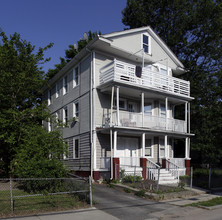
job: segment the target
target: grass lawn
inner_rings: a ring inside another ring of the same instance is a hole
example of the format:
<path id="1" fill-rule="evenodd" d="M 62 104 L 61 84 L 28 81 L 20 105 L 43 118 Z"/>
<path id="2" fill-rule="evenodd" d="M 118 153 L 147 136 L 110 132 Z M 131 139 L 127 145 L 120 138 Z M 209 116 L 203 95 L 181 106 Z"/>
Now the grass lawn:
<path id="1" fill-rule="evenodd" d="M 88 205 L 85 201 L 78 199 L 80 198 L 76 195 L 70 194 L 64 194 L 60 195 L 49 195 L 37 196 L 29 197 L 15 198 L 14 201 L 14 214 L 16 215 L 33 214 L 37 213 L 50 211 L 65 210 L 69 209 L 87 207 Z M 11 210 L 10 191 L 0 191 L 0 217 L 4 217 L 8 216 L 12 213 Z M 26 195 L 31 195 L 21 190 L 13 190 L 13 196 Z M 85 196 L 84 195 L 80 197 L 82 197 L 84 200 Z"/>
<path id="2" fill-rule="evenodd" d="M 222 197 L 216 197 L 218 198 L 214 198 L 208 201 L 206 201 L 195 203 L 193 203 L 189 206 L 201 206 L 199 205 L 203 206 L 207 206 L 208 207 L 218 205 L 222 205 Z"/>

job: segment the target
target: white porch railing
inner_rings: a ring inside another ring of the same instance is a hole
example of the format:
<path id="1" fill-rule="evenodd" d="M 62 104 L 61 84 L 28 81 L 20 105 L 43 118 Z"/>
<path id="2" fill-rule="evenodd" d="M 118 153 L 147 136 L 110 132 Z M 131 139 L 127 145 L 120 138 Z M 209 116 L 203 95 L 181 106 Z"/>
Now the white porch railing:
<path id="1" fill-rule="evenodd" d="M 140 165 L 140 158 L 138 157 L 122 157 L 118 158 L 120 159 L 120 167 L 121 165 L 126 166 L 135 166 L 139 167 Z"/>
<path id="2" fill-rule="evenodd" d="M 178 180 L 179 183 L 179 175 L 180 177 L 179 172 L 180 167 L 174 163 L 168 160 L 166 160 L 166 169 L 171 173 L 174 178 Z"/>
<path id="3" fill-rule="evenodd" d="M 148 159 L 147 160 L 147 179 L 156 180 L 158 180 L 158 175 L 159 175 L 158 173 L 160 169 L 160 166 L 155 163 L 152 161 Z"/>
<path id="4" fill-rule="evenodd" d="M 110 157 L 101 157 L 100 160 L 100 169 L 108 169 L 109 171 L 110 167 Z"/>
<path id="5" fill-rule="evenodd" d="M 143 124 L 142 113 L 138 113 L 125 111 L 120 111 L 119 114 L 119 126 L 126 127 L 139 127 L 148 128 L 156 130 L 173 131 L 177 132 L 186 133 L 187 129 L 186 122 L 181 120 L 169 118 L 165 118 L 154 116 L 144 114 L 144 122 Z M 106 115 L 104 115 L 104 120 L 103 120 L 106 127 L 110 127 L 110 114 Z M 115 110 L 113 113 L 113 122 L 112 124 L 116 126 L 118 125 L 117 118 L 117 114 Z"/>
<path id="6" fill-rule="evenodd" d="M 185 168 L 185 159 L 183 158 L 170 158 L 169 161 L 175 164 L 180 168 Z"/>
<path id="7" fill-rule="evenodd" d="M 143 68 L 142 71 L 141 77 L 136 77 L 135 72 L 136 66 L 128 63 L 123 62 L 116 60 L 114 60 L 111 64 L 107 66 L 107 67 L 100 70 L 100 83 L 101 85 L 108 82 L 113 81 L 117 81 L 122 83 L 131 85 L 142 86 L 146 88 L 153 89 L 164 92 L 168 92 L 177 95 L 190 97 L 190 82 L 174 77 L 162 74 L 161 73 L 149 70 L 150 69 Z"/>

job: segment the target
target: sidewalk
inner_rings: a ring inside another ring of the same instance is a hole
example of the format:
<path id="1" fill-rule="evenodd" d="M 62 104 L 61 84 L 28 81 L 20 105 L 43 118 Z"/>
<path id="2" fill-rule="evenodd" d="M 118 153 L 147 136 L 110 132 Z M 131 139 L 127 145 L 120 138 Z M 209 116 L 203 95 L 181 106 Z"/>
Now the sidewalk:
<path id="1" fill-rule="evenodd" d="M 222 195 L 218 193 L 217 195 L 215 194 L 208 194 L 206 190 L 196 188 L 192 188 L 192 191 L 194 191 L 199 194 L 197 195 L 186 198 L 178 198 L 166 200 L 160 201 L 162 202 L 174 205 L 181 206 L 187 205 L 198 202 L 207 201 L 212 199 L 218 197 L 222 196 Z M 220 207 L 222 208 L 222 204 Z"/>
<path id="2" fill-rule="evenodd" d="M 95 208 L 88 208 L 90 209 L 72 210 L 63 212 L 53 213 L 40 214 L 38 215 L 26 217 L 19 217 L 7 218 L 5 219 L 18 220 L 23 220 L 21 219 L 28 220 L 62 220 L 60 219 L 67 220 L 88 220 L 92 219 L 101 220 L 118 220 L 118 218 L 115 218 L 115 217 Z"/>

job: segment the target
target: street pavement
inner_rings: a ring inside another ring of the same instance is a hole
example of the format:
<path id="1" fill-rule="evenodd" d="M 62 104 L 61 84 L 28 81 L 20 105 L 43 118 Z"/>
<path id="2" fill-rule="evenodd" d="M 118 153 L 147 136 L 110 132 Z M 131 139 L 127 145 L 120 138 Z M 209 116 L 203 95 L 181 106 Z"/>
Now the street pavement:
<path id="1" fill-rule="evenodd" d="M 220 192 L 216 195 L 201 193 L 201 191 L 199 195 L 184 199 L 182 198 L 168 200 L 161 202 L 157 202 L 141 198 L 110 188 L 109 188 L 104 185 L 96 185 L 96 183 L 93 187 L 93 200 L 96 202 L 95 207 L 88 209 L 76 210 L 72 210 L 64 212 L 54 213 L 41 214 L 33 216 L 27 217 L 17 217 L 12 220 L 60 220 L 90 220 L 94 219 L 99 220 L 115 220 L 119 219 L 136 220 L 170 220 L 174 219 L 185 220 L 199 220 L 197 219 L 206 220 L 222 220 L 222 206 L 218 206 L 211 210 L 203 209 L 204 208 L 190 207 L 191 206 L 184 207 L 185 204 L 189 204 L 195 202 L 201 201 L 208 200 L 217 196 L 220 196 Z"/>

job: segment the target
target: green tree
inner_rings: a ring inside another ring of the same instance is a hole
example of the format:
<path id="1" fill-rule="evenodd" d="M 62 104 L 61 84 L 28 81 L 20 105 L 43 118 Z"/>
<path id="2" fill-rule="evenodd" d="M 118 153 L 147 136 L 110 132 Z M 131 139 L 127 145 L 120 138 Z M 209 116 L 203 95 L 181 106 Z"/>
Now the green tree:
<path id="1" fill-rule="evenodd" d="M 222 4 L 220 0 L 190 0 L 186 1 L 180 0 L 128 0 L 126 6 L 122 12 L 123 16 L 122 21 L 125 25 L 134 28 L 150 25 L 160 36 L 183 63 L 189 72 L 182 77 L 191 82 L 191 95 L 196 98 L 191 104 L 192 132 L 197 135 L 192 139 L 191 154 L 194 152 L 199 155 L 202 162 L 212 164 L 222 162 L 222 145 L 221 147 L 222 139 L 220 134 L 221 128 L 221 119 L 222 115 L 221 102 L 221 79 L 222 51 L 221 47 L 222 35 Z"/>
<path id="2" fill-rule="evenodd" d="M 43 58 L 44 52 L 53 45 L 50 44 L 44 48 L 39 48 L 37 52 L 34 52 L 36 48 L 28 42 L 21 39 L 19 34 L 15 33 L 8 38 L 4 32 L 0 32 L 0 112 L 0 157 L 1 165 L 0 170 L 7 176 L 10 172 L 13 164 L 12 163 L 18 153 L 27 145 L 27 137 L 31 137 L 26 133 L 29 131 L 34 131 L 30 128 L 42 129 L 42 120 L 49 120 L 50 116 L 49 112 L 48 112 L 44 103 L 42 103 L 42 96 L 41 89 L 44 83 L 43 77 L 44 73 L 39 66 L 48 60 Z M 47 134 L 45 134 L 43 141 L 47 141 Z M 58 150 L 63 149 L 63 145 L 59 145 Z M 53 134 L 48 134 L 49 138 Z"/>
<path id="3" fill-rule="evenodd" d="M 58 72 L 73 58 L 83 49 L 86 45 L 98 35 L 97 32 L 94 32 L 88 31 L 88 39 L 81 39 L 78 41 L 77 42 L 77 48 L 74 48 L 74 45 L 70 45 L 69 44 L 68 49 L 65 50 L 65 58 L 60 57 L 60 63 L 55 65 L 55 68 L 53 69 L 49 69 L 47 73 L 47 79 L 49 79 L 51 78 Z M 99 30 L 99 35 L 101 35 L 101 33 Z"/>

